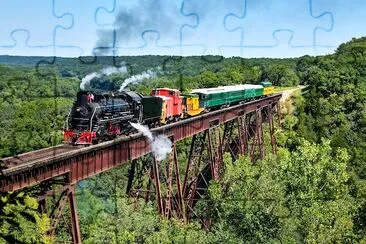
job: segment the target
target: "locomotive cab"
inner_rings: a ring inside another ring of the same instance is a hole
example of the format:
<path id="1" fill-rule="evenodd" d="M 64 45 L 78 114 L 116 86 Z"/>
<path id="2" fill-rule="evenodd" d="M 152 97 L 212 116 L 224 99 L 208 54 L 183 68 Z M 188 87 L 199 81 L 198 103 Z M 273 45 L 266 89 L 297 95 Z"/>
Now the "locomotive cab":
<path id="1" fill-rule="evenodd" d="M 266 82 L 266 81 L 258 83 L 264 87 L 264 93 L 263 91 L 264 96 L 266 96 L 270 95 L 274 93 L 274 87 L 271 82 Z"/>

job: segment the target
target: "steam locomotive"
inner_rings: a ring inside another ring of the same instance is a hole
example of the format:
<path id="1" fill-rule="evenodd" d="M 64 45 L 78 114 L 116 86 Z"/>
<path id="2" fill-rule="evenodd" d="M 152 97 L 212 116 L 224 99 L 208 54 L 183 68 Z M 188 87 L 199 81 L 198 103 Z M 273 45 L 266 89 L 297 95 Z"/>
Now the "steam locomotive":
<path id="1" fill-rule="evenodd" d="M 148 96 L 144 96 L 138 93 L 130 91 L 125 91 L 116 93 L 88 91 L 79 91 L 77 94 L 77 99 L 67 117 L 64 133 L 64 142 L 74 144 L 94 144 L 99 141 L 108 140 L 118 135 L 131 133 L 133 130 L 129 122 L 139 123 L 151 126 L 149 127 L 158 125 L 160 120 L 163 102 L 161 97 Z"/>
<path id="2" fill-rule="evenodd" d="M 270 82 L 262 82 L 258 85 L 252 85 L 248 84 L 231 86 L 224 86 L 213 88 L 196 89 L 182 96 L 179 90 L 167 88 L 153 89 L 149 97 L 132 91 L 112 92 L 80 91 L 77 94 L 77 99 L 67 117 L 64 133 L 64 142 L 75 145 L 84 144 L 88 145 L 111 139 L 119 135 L 126 135 L 135 132 L 130 122 L 138 123 L 153 127 L 166 124 L 214 110 L 267 96 L 274 93 L 274 88 Z"/>

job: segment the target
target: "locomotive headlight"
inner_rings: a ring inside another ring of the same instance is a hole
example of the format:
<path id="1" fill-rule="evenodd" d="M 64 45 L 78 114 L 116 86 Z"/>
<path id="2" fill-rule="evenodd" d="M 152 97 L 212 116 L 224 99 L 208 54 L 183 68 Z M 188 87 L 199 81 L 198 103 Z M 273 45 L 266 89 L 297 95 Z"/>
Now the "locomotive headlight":
<path id="1" fill-rule="evenodd" d="M 75 110 L 79 112 L 80 110 L 80 108 L 78 108 Z"/>

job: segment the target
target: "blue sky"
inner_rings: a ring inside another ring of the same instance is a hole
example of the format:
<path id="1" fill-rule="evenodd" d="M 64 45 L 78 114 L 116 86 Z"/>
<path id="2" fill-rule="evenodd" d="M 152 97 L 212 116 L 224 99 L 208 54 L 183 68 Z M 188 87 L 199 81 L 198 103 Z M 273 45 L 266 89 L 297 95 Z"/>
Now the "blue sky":
<path id="1" fill-rule="evenodd" d="M 293 57 L 305 55 L 318 55 L 332 53 L 339 44 L 347 41 L 354 37 L 366 36 L 366 29 L 364 25 L 366 21 L 366 0 L 280 0 L 233 0 L 227 1 L 209 0 L 63 0 L 3 0 L 0 10 L 0 55 L 12 55 L 69 56 L 73 57 L 83 55 L 144 55 L 148 54 L 173 55 L 191 55 L 214 54 L 226 56 L 259 57 Z"/>

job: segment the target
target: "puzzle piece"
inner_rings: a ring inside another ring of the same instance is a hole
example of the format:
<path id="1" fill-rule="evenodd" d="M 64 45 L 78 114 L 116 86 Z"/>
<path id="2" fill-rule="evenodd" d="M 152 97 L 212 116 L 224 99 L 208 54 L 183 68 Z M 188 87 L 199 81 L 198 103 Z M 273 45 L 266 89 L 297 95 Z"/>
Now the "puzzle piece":
<path id="1" fill-rule="evenodd" d="M 96 45 L 95 41 L 98 37 L 97 35 L 97 31 L 100 26 L 96 22 L 97 17 L 99 9 L 104 9 L 103 6 L 107 6 L 109 5 L 113 7 L 113 2 L 112 0 L 108 2 L 100 0 L 96 0 L 85 2 L 81 1 L 77 2 L 70 0 L 55 0 L 55 12 L 60 15 L 63 14 L 63 15 L 68 14 L 73 16 L 73 23 L 71 28 L 61 30 L 61 29 L 57 31 L 56 36 L 58 46 L 72 47 L 77 47 L 82 51 L 76 56 L 86 55 L 90 55 L 92 50 Z"/>
<path id="2" fill-rule="evenodd" d="M 56 49 L 56 34 L 58 30 L 71 28 L 72 24 L 72 15 L 68 13 L 59 16 L 54 10 L 54 1 L 47 0 L 43 0 L 35 2 L 27 2 L 16 0 L 3 2 L 0 11 L 0 15 L 6 18 L 13 19 L 10 21 L 1 21 L 0 26 L 0 50 L 11 55 L 22 55 L 53 56 L 57 55 Z M 71 48 L 69 47 L 59 47 L 62 48 Z"/>
<path id="3" fill-rule="evenodd" d="M 309 47 L 296 47 L 292 46 L 291 42 L 294 36 L 294 32 L 291 30 L 282 29 L 274 32 L 272 36 L 275 41 L 274 45 L 262 46 L 221 46 L 220 50 L 227 55 L 232 56 L 241 56 L 247 58 L 263 57 L 270 58 L 277 58 L 279 57 L 284 58 L 299 57 L 305 55 L 320 55 L 321 51 L 329 52 L 328 48 L 308 46 Z"/>
<path id="4" fill-rule="evenodd" d="M 233 9 L 239 8 L 242 0 L 228 1 L 224 1 L 208 0 L 204 1 L 194 0 L 184 0 L 182 3 L 182 14 L 188 17 L 191 16 L 196 16 L 196 21 L 195 25 L 187 25 L 182 26 L 182 43 L 185 45 L 192 45 L 197 44 L 206 46 L 203 54 L 218 54 L 223 55 L 219 51 L 218 47 L 222 45 L 229 45 L 235 46 L 240 45 L 240 35 L 235 32 L 226 32 L 223 25 L 224 16 Z"/>
<path id="5" fill-rule="evenodd" d="M 96 22 L 100 25 L 113 27 L 101 29 L 99 33 L 100 37 L 96 46 L 93 54 L 126 55 L 156 54 L 183 55 L 191 54 L 192 47 L 197 54 L 202 54 L 202 46 L 190 45 L 183 45 L 181 29 L 187 23 L 196 21 L 193 15 L 182 15 L 182 2 L 162 1 L 158 0 L 150 1 L 135 0 L 128 3 L 117 2 L 116 5 L 119 7 L 113 8 L 115 17 L 112 26 L 108 24 L 100 24 L 103 22 L 99 18 L 107 18 L 104 9 L 98 8 L 99 12 L 96 14 L 97 18 Z M 109 14 L 113 11 L 110 9 Z"/>
<path id="6" fill-rule="evenodd" d="M 365 1 L 363 0 L 355 0 L 347 2 L 347 4 L 343 4 L 339 1 L 323 0 L 312 0 L 312 8 L 314 15 L 318 15 L 325 10 L 328 11 L 323 13 L 331 14 L 333 18 L 334 25 L 326 31 L 318 31 L 316 37 L 316 42 L 319 47 L 327 48 L 329 54 L 329 49 L 335 49 L 342 43 L 348 42 L 350 39 L 350 37 L 360 37 L 366 35 L 366 30 L 364 24 L 366 21 L 366 16 L 363 10 L 364 9 Z"/>
<path id="7" fill-rule="evenodd" d="M 182 56 L 186 56 L 195 53 L 200 54 L 204 53 L 205 47 L 204 45 L 179 45 L 181 44 L 161 45 L 160 40 L 161 36 L 159 32 L 151 30 L 142 32 L 141 37 L 144 43 L 139 46 L 119 47 L 115 48 L 118 54 L 118 55 L 129 56 L 129 55 L 136 56 L 149 53 L 149 55 L 167 55 Z M 95 50 L 95 54 L 100 53 L 98 46 Z"/>
<path id="8" fill-rule="evenodd" d="M 280 2 L 275 2 L 247 0 L 243 0 L 243 7 L 241 13 L 229 13 L 224 18 L 224 25 L 228 32 L 239 32 L 241 36 L 241 45 L 237 46 L 245 57 L 248 49 L 253 48 L 257 50 L 262 49 L 266 49 L 276 47 L 280 44 L 277 37 L 280 32 L 286 32 L 292 34 L 287 40 L 287 44 L 292 50 L 296 48 L 317 48 L 316 35 L 323 30 L 328 31 L 332 29 L 333 21 L 331 13 L 327 12 L 319 15 L 315 15 L 312 10 L 312 0 L 292 1 L 288 0 Z M 228 48 L 227 44 L 221 48 Z M 268 52 L 263 56 L 268 56 Z"/>

